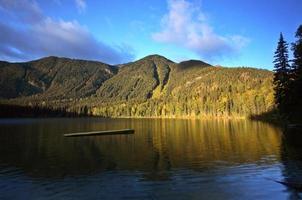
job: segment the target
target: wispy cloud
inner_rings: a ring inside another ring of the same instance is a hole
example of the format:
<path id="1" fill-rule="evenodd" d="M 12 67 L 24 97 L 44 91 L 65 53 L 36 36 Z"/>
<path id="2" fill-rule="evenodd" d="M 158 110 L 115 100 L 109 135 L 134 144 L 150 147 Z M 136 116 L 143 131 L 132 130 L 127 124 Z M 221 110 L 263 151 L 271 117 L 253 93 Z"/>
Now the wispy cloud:
<path id="1" fill-rule="evenodd" d="M 21 22 L 28 23 L 37 23 L 41 21 L 44 17 L 41 10 L 36 1 L 24 0 L 19 0 L 21 1 L 15 0 L 0 0 L 0 10 L 6 14 L 12 20 L 17 20 Z M 3 18 L 1 21 L 5 21 Z"/>
<path id="2" fill-rule="evenodd" d="M 161 30 L 158 32 L 152 34 L 152 38 L 156 41 L 164 43 L 168 43 L 173 44 L 184 47 L 198 54 L 201 58 L 212 59 L 219 57 L 227 56 L 234 53 L 238 52 L 242 48 L 248 43 L 249 39 L 245 37 L 240 35 L 236 35 L 226 36 L 220 35 L 214 31 L 213 27 L 211 27 L 206 18 L 204 13 L 201 8 L 185 0 L 168 0 L 168 13 L 163 16 L 161 23 Z"/>
<path id="3" fill-rule="evenodd" d="M 85 12 L 86 8 L 86 4 L 85 0 L 75 0 L 76 6 L 78 10 L 79 13 L 81 13 Z"/>
<path id="4" fill-rule="evenodd" d="M 5 60 L 16 61 L 27 60 L 50 55 L 84 59 L 100 60 L 112 64 L 120 63 L 129 61 L 134 58 L 133 52 L 129 46 L 125 45 L 111 46 L 99 41 L 91 34 L 87 28 L 76 21 L 57 20 L 44 15 L 36 1 L 26 0 L 0 0 L 0 10 L 3 11 L 5 18 L 0 18 L 0 59 Z"/>

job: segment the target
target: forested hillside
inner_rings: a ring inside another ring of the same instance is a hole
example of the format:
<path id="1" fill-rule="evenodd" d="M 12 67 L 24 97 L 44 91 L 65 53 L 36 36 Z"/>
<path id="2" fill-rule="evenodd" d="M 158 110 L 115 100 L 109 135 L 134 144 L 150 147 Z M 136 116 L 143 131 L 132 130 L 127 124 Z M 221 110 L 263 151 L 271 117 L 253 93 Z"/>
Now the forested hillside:
<path id="1" fill-rule="evenodd" d="M 0 64 L 1 74 L 7 81 L 1 81 L 1 92 L 2 102 L 12 104 L 36 106 L 58 109 L 64 109 L 68 112 L 87 114 L 105 117 L 205 117 L 209 116 L 220 117 L 241 117 L 264 113 L 270 110 L 274 105 L 273 87 L 272 82 L 273 73 L 269 71 L 251 68 L 235 68 L 215 67 L 201 61 L 192 60 L 179 63 L 175 63 L 159 55 L 152 55 L 137 61 L 118 66 L 111 66 L 102 63 L 51 57 L 27 63 L 10 64 L 5 62 Z M 4 89 L 7 83 L 15 83 L 9 85 L 10 89 Z M 11 78 L 9 74 L 18 74 Z M 18 97 L 12 100 L 6 98 Z"/>
<path id="2" fill-rule="evenodd" d="M 52 99 L 74 98 L 85 97 L 95 93 L 103 82 L 113 76 L 117 72 L 117 68 L 109 65 L 98 62 L 54 57 L 47 57 L 39 60 L 23 63 L 16 63 L 0 62 L 0 98 L 14 98 L 35 95 L 39 95 L 39 98 Z"/>
<path id="3" fill-rule="evenodd" d="M 97 92 L 97 95 L 101 101 L 109 101 L 132 100 L 145 101 L 158 95 L 161 91 L 166 85 L 169 78 L 170 71 L 174 64 L 173 62 L 163 57 L 158 56 L 149 56 L 145 58 L 135 62 L 126 64 L 120 68 L 119 73 L 115 76 L 109 80 L 104 83 Z"/>

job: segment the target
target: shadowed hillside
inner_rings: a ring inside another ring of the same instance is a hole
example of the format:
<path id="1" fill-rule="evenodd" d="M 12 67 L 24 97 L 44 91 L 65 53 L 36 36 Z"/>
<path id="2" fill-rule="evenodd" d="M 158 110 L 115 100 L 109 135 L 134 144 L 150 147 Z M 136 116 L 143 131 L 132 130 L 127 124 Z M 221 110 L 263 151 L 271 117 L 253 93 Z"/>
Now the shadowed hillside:
<path id="1" fill-rule="evenodd" d="M 33 95 L 37 94 L 42 99 L 57 99 L 64 98 L 85 97 L 95 93 L 95 92 L 103 82 L 114 75 L 117 71 L 116 67 L 111 66 L 99 62 L 53 57 L 47 57 L 39 60 L 23 63 L 16 63 L 0 62 L 0 97 L 5 98 L 13 98 Z"/>

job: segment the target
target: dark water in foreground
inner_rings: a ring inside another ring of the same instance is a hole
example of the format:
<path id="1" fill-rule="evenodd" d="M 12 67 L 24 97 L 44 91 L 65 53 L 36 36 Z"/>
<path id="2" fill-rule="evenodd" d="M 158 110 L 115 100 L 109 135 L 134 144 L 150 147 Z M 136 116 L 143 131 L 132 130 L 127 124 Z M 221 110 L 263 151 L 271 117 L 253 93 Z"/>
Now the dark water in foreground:
<path id="1" fill-rule="evenodd" d="M 271 180 L 297 180 L 302 172 L 301 164 L 302 156 L 301 145 L 296 143 L 300 139 L 284 137 L 279 129 L 267 124 L 242 120 L 230 121 L 207 120 L 203 121 L 199 120 L 119 119 L 109 119 L 81 118 L 77 119 L 0 119 L 0 199 L 298 199 L 301 193 L 297 192 Z M 64 138 L 61 134 L 73 132 L 115 129 L 130 128 L 136 129 L 134 135 L 97 136 L 70 138 Z"/>

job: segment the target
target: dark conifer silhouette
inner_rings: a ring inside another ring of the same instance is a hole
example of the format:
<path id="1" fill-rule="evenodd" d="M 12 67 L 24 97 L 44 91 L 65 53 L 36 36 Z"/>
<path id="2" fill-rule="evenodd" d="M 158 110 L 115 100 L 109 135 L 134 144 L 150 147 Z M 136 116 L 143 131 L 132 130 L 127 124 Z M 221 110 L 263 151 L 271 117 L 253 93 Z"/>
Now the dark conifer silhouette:
<path id="1" fill-rule="evenodd" d="M 296 118 L 298 115 L 302 115 L 301 113 L 302 111 L 302 25 L 300 25 L 297 30 L 295 37 L 298 38 L 296 42 L 292 44 L 293 55 L 294 57 L 292 65 L 292 71 L 291 75 L 292 79 L 291 87 L 292 93 L 291 94 L 293 109 L 294 107 L 293 112 Z"/>
<path id="2" fill-rule="evenodd" d="M 287 108 L 289 103 L 288 101 L 289 91 L 290 73 L 291 69 L 288 60 L 288 45 L 284 39 L 282 34 L 281 32 L 280 36 L 276 51 L 275 52 L 275 57 L 274 55 L 275 60 L 273 61 L 275 74 L 274 75 L 275 95 L 275 99 L 277 107 L 281 113 L 286 114 L 287 112 L 286 108 Z"/>

